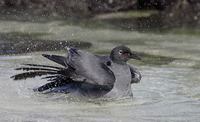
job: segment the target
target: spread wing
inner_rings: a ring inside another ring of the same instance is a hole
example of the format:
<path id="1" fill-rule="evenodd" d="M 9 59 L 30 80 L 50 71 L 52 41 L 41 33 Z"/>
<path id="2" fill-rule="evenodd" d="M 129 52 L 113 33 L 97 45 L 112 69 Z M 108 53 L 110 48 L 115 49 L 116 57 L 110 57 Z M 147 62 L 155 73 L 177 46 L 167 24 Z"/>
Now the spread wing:
<path id="1" fill-rule="evenodd" d="M 85 91 L 86 92 L 90 92 L 91 90 L 96 91 L 106 91 L 106 92 L 112 89 L 114 85 L 115 79 L 115 77 L 113 73 L 109 68 L 105 62 L 108 59 L 97 56 L 96 56 L 88 52 L 83 51 L 72 48 L 70 48 L 68 53 L 68 57 L 59 56 L 55 55 L 42 55 L 52 61 L 53 61 L 65 67 L 60 67 L 44 65 L 34 64 L 25 64 L 21 67 L 16 69 L 17 70 L 21 70 L 25 71 L 25 72 L 18 74 L 15 75 L 11 77 L 15 80 L 21 80 L 29 78 L 33 78 L 37 76 L 41 76 L 48 75 L 45 77 L 42 78 L 50 82 L 36 89 L 36 91 L 43 91 L 54 88 L 63 86 L 68 89 L 67 92 L 73 87 L 77 87 Z M 67 88 L 70 86 L 70 89 Z"/>
<path id="2" fill-rule="evenodd" d="M 68 51 L 67 64 L 75 69 L 75 74 L 84 78 L 85 78 L 85 82 L 92 84 L 99 85 L 104 85 L 113 86 L 115 81 L 115 77 L 113 73 L 106 64 L 100 57 L 88 52 L 80 50 L 73 48 L 69 48 Z"/>
<path id="3" fill-rule="evenodd" d="M 132 77 L 131 83 L 136 83 L 140 82 L 141 78 L 142 78 L 141 73 L 137 70 L 138 69 L 133 66 L 134 65 L 128 64 L 129 65 Z"/>
<path id="4" fill-rule="evenodd" d="M 50 60 L 51 60 L 63 66 L 67 67 L 67 61 L 66 57 L 62 56 L 54 55 L 52 55 L 43 54 L 41 55 L 49 59 Z"/>

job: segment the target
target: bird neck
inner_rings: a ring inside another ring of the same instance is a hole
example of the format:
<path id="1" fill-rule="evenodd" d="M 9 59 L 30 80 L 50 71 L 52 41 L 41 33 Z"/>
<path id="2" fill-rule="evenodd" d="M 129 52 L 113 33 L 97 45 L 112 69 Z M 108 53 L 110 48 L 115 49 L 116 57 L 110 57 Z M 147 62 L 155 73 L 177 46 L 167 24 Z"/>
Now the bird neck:
<path id="1" fill-rule="evenodd" d="M 110 57 L 111 61 L 118 64 L 122 64 L 123 65 L 127 63 L 116 58 L 111 54 Z"/>
<path id="2" fill-rule="evenodd" d="M 112 59 L 111 57 L 112 62 L 117 64 L 124 65 L 126 64 L 126 62 L 115 59 Z"/>

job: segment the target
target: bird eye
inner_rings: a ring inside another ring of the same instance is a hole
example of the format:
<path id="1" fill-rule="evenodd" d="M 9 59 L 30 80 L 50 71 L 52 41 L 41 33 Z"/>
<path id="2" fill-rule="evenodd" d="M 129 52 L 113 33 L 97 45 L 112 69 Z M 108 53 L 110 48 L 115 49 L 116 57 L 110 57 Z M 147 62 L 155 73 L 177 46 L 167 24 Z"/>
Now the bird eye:
<path id="1" fill-rule="evenodd" d="M 123 52 L 122 50 L 119 50 L 119 51 L 120 56 Z"/>

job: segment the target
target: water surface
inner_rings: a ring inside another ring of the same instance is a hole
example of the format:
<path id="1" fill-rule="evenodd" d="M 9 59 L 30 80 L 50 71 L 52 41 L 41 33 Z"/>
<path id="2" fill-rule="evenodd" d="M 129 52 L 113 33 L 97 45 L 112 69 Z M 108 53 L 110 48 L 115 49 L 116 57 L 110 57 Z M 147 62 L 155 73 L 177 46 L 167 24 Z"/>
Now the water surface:
<path id="1" fill-rule="evenodd" d="M 154 121 L 163 122 L 189 122 L 187 121 L 198 122 L 200 119 L 200 50 L 200 37 L 191 35 L 180 35 L 172 33 L 165 34 L 151 33 L 142 33 L 134 31 L 125 31 L 109 29 L 93 29 L 70 25 L 64 25 L 59 21 L 43 23 L 20 22 L 14 21 L 0 21 L 0 33 L 5 34 L 21 34 L 20 39 L 23 34 L 44 33 L 44 35 L 40 34 L 36 39 L 65 40 L 75 40 L 92 43 L 92 48 L 88 49 L 89 50 L 98 53 L 104 54 L 109 52 L 114 46 L 123 44 L 127 45 L 132 49 L 136 51 L 148 54 L 143 63 L 131 61 L 141 72 L 143 77 L 140 83 L 132 85 L 133 99 L 128 99 L 112 101 L 94 100 L 87 101 L 83 100 L 75 100 L 70 98 L 64 94 L 54 94 L 48 95 L 35 93 L 31 90 L 47 82 L 38 78 L 32 79 L 28 79 L 25 81 L 14 81 L 9 77 L 20 72 L 13 69 L 18 67 L 23 63 L 55 64 L 49 61 L 41 56 L 42 53 L 65 55 L 65 51 L 55 52 L 37 52 L 24 54 L 10 55 L 0 55 L 0 121 L 15 122 L 27 121 L 34 122 L 59 122 L 74 121 L 91 122 L 95 121 L 100 122 L 156 122 Z M 4 43 L 11 40 L 0 40 L 0 43 Z"/>
<path id="2" fill-rule="evenodd" d="M 89 102 L 85 101 L 73 101 L 64 94 L 55 94 L 47 95 L 34 93 L 31 89 L 45 83 L 45 81 L 38 78 L 33 79 L 29 79 L 25 81 L 12 81 L 9 77 L 17 72 L 13 70 L 14 67 L 18 67 L 20 63 L 32 63 L 30 62 L 38 63 L 49 64 L 46 59 L 43 59 L 40 53 L 32 53 L 32 54 L 12 56 L 0 56 L 0 82 L 1 80 L 0 89 L 0 121 L 36 121 L 41 122 L 45 121 L 51 122 L 58 121 L 100 121 L 98 122 L 107 121 L 131 121 L 149 121 L 199 121 L 200 117 L 200 87 L 199 76 L 200 72 L 198 69 L 184 68 L 176 68 L 164 66 L 138 66 L 142 73 L 143 77 L 141 83 L 132 85 L 132 90 L 134 95 L 133 99 L 113 101 L 97 101 L 93 100 Z"/>

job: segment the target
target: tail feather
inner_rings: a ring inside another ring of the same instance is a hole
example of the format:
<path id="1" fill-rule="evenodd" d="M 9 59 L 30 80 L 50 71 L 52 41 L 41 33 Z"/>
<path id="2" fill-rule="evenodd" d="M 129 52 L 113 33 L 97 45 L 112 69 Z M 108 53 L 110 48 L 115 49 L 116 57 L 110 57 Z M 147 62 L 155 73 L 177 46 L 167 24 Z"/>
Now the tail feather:
<path id="1" fill-rule="evenodd" d="M 47 76 L 46 78 L 51 78 L 46 81 L 50 81 L 50 82 L 43 85 L 36 89 L 34 90 L 37 91 L 42 92 L 47 90 L 51 90 L 51 89 L 60 87 L 65 86 L 66 86 L 74 81 L 70 78 L 64 77 L 66 76 L 58 75 L 54 75 L 53 80 L 51 76 Z"/>
<path id="2" fill-rule="evenodd" d="M 50 75 L 43 78 L 41 79 L 48 79 L 48 81 L 55 81 L 59 79 L 67 79 L 65 78 L 70 77 L 70 75 L 73 69 L 69 70 L 71 69 L 65 68 L 52 66 L 46 65 L 30 64 L 24 64 L 22 65 L 26 65 L 19 68 L 14 69 L 16 70 L 20 70 L 27 71 L 13 76 L 10 78 L 13 78 L 15 80 L 21 80 L 29 78 L 33 78 L 37 76 L 39 76 Z"/>
<path id="3" fill-rule="evenodd" d="M 43 91 L 57 87 L 63 86 L 64 85 L 68 83 L 62 82 L 58 82 L 52 81 L 54 82 L 51 82 L 39 87 L 39 88 L 36 89 L 38 90 L 34 89 L 39 92 L 43 92 Z"/>
<path id="4" fill-rule="evenodd" d="M 16 70 L 20 70 L 27 71 L 33 70 L 36 71 L 34 70 L 47 71 L 58 71 L 58 70 L 46 68 L 42 68 L 34 67 L 22 67 L 14 69 Z"/>
<path id="5" fill-rule="evenodd" d="M 57 72 L 45 71 L 35 71 L 33 72 L 27 72 L 18 74 L 11 77 L 12 78 L 15 80 L 21 80 L 29 78 L 33 78 L 37 76 L 48 75 L 52 75 L 57 74 Z"/>
<path id="6" fill-rule="evenodd" d="M 52 79 L 57 77 L 57 75 L 53 75 L 49 76 L 43 77 L 40 79 Z"/>
<path id="7" fill-rule="evenodd" d="M 35 89 L 33 90 L 36 91 L 41 92 L 50 90 L 55 90 L 59 91 L 61 90 L 66 93 L 70 91 L 71 90 L 76 89 L 76 85 L 75 87 L 73 82 L 72 84 L 71 74 L 76 70 L 74 68 L 67 64 L 64 63 L 66 63 L 65 60 L 67 59 L 61 56 L 51 55 L 42 55 L 45 57 L 55 62 L 64 66 L 66 67 L 61 67 L 45 65 L 35 64 L 21 64 L 24 65 L 20 67 L 15 69 L 16 70 L 21 70 L 25 72 L 18 74 L 10 77 L 14 80 L 24 80 L 28 78 L 33 78 L 37 76 L 43 76 L 42 79 L 45 79 L 50 82 L 46 84 Z M 77 84 L 76 82 L 75 84 Z"/>
<path id="8" fill-rule="evenodd" d="M 56 69 L 63 69 L 65 68 L 53 66 L 45 65 L 32 64 L 21 64 L 27 66 L 40 67 L 46 67 Z"/>
<path id="9" fill-rule="evenodd" d="M 68 79 L 68 82 L 70 78 L 59 74 L 57 75 L 54 76 L 56 77 L 52 77 L 48 78 L 47 82 L 48 81 L 67 81 Z"/>

